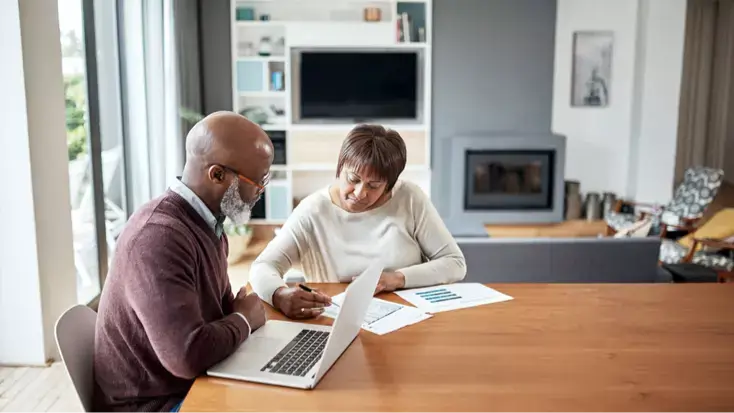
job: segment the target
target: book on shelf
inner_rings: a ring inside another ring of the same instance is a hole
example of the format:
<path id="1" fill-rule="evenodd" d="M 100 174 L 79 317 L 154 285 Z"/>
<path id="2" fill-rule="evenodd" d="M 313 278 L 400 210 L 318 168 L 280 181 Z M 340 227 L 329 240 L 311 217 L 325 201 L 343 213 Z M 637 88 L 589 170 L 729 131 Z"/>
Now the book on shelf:
<path id="1" fill-rule="evenodd" d="M 407 43 L 411 42 L 412 23 L 409 15 L 405 12 L 401 13 L 399 22 L 401 26 L 402 42 Z"/>

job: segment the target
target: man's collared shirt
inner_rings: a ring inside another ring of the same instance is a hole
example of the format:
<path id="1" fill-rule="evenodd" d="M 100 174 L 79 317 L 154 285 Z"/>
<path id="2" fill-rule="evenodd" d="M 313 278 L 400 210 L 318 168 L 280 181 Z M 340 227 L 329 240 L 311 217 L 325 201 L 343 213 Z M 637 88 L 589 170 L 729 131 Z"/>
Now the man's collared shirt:
<path id="1" fill-rule="evenodd" d="M 217 232 L 217 224 L 219 223 L 221 228 L 221 224 L 205 203 L 188 187 L 177 177 L 176 181 L 171 185 L 170 189 L 184 198 L 205 221 L 213 232 L 214 231 L 218 238 L 221 238 L 221 229 Z"/>

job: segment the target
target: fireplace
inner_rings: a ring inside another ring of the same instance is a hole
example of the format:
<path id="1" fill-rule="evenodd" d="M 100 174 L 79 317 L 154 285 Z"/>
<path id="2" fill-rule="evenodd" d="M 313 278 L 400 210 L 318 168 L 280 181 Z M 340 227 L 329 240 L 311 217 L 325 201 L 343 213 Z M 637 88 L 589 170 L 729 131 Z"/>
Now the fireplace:
<path id="1" fill-rule="evenodd" d="M 565 137 L 553 134 L 534 135 L 513 133 L 489 133 L 477 135 L 451 137 L 447 143 L 451 159 L 445 174 L 449 190 L 444 201 L 449 213 L 443 218 L 454 236 L 486 236 L 484 224 L 550 223 L 563 221 L 564 188 Z"/>
<path id="2" fill-rule="evenodd" d="M 553 173 L 555 152 L 551 150 L 466 150 L 465 155 L 465 177 L 464 210 L 505 210 L 509 209 L 528 210 L 547 210 L 553 208 Z"/>

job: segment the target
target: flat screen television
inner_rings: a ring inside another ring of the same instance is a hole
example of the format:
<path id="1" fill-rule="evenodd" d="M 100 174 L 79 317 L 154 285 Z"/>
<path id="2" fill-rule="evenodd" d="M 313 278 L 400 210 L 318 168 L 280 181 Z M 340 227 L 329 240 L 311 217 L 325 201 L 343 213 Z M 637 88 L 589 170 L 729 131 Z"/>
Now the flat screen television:
<path id="1" fill-rule="evenodd" d="M 348 121 L 346 122 L 393 121 L 400 120 L 407 121 L 419 119 L 419 53 L 415 50 L 321 50 L 297 50 L 294 55 L 297 66 L 297 94 L 294 102 L 296 115 L 294 121 L 298 123 Z"/>

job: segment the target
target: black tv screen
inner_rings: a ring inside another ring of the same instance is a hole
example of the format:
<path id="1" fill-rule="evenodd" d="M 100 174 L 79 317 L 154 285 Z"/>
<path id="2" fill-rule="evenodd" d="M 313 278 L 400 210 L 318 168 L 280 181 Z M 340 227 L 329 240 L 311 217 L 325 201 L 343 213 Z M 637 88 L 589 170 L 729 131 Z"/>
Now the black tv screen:
<path id="1" fill-rule="evenodd" d="M 303 51 L 300 56 L 300 118 L 304 120 L 325 119 L 344 119 L 357 122 L 375 119 L 417 119 L 418 81 L 418 56 L 416 51 L 396 51 L 392 52 L 376 51 Z"/>

